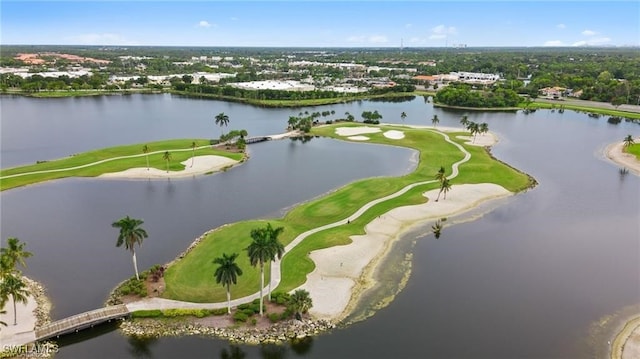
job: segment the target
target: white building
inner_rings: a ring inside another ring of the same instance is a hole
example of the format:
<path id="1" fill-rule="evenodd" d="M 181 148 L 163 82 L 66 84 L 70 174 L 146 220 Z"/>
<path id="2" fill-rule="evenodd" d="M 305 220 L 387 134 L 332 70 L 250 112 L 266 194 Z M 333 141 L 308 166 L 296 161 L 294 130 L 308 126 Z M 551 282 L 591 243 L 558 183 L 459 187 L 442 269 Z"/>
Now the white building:
<path id="1" fill-rule="evenodd" d="M 271 80 L 266 80 L 264 81 L 241 82 L 237 83 L 229 83 L 229 85 L 238 88 L 250 90 L 270 90 L 293 91 L 312 91 L 316 89 L 314 85 L 304 84 L 298 81 L 289 80 L 285 81 Z"/>

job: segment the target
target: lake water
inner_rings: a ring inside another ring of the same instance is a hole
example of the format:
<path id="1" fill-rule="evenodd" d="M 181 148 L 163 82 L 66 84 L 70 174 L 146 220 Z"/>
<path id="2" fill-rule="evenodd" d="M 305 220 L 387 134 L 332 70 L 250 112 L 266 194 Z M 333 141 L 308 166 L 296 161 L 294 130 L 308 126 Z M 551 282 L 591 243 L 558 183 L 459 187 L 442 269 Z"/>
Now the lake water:
<path id="1" fill-rule="evenodd" d="M 638 124 L 624 123 L 614 125 L 573 112 L 538 111 L 528 115 L 517 113 L 468 113 L 471 121 L 486 122 L 501 138 L 492 151 L 496 157 L 535 177 L 541 183 L 535 189 L 515 196 L 477 220 L 445 228 L 439 241 L 419 230 L 394 252 L 399 256 L 409 250 L 413 253 L 411 278 L 392 303 L 366 320 L 311 340 L 303 345 L 274 347 L 238 346 L 247 357 L 370 358 L 579 358 L 587 356 L 591 349 L 586 343 L 590 324 L 602 317 L 640 301 L 640 179 L 632 175 L 621 176 L 615 166 L 599 158 L 604 145 L 640 131 Z M 359 178 L 407 173 L 414 166 L 411 150 L 313 138 L 310 142 L 274 141 L 250 146 L 250 161 L 225 173 L 179 180 L 142 181 L 77 179 L 54 181 L 0 193 L 2 240 L 13 235 L 25 241 L 34 254 L 25 273 L 45 284 L 54 304 L 53 319 L 100 307 L 113 285 L 131 275 L 130 255 L 115 246 L 116 234 L 109 223 L 125 215 L 143 218 L 150 236 L 137 255 L 140 268 L 171 260 L 203 232 L 223 224 L 249 218 L 275 217 L 296 203 L 310 199 Z M 347 111 L 357 116 L 364 110 L 378 110 L 387 122 L 401 122 L 399 114 L 406 111 L 405 123 L 427 125 L 436 113 L 442 126 L 457 126 L 462 113 L 434 108 L 421 97 L 402 103 L 364 101 L 347 104 L 297 109 L 265 109 L 239 104 L 162 95 L 137 95 L 60 99 L 1 98 L 1 160 L 4 167 L 61 157 L 94 148 L 171 138 L 219 136 L 220 128 L 214 125 L 214 116 L 223 111 L 231 118 L 229 129 L 246 128 L 251 136 L 281 133 L 289 116 L 304 112 L 334 110 L 337 118 Z M 223 357 L 233 349 L 226 341 L 199 337 L 165 338 L 143 343 L 124 338 L 114 328 L 107 327 L 65 338 L 58 358 Z"/>

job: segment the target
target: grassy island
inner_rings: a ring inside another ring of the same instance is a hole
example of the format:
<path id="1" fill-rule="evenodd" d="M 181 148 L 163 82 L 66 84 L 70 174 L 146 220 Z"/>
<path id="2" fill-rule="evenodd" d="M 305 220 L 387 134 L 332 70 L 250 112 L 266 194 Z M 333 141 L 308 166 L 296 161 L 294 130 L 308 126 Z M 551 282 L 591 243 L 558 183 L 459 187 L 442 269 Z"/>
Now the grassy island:
<path id="1" fill-rule="evenodd" d="M 300 234 L 308 230 L 345 219 L 369 202 L 394 193 L 408 185 L 433 179 L 442 165 L 446 170 L 446 176 L 451 173 L 452 164 L 463 159 L 464 155 L 455 145 L 445 141 L 441 133 L 429 129 L 400 126 L 380 125 L 378 133 L 367 134 L 369 143 L 407 147 L 419 151 L 419 163 L 412 173 L 399 177 L 370 178 L 351 183 L 318 199 L 298 205 L 282 218 L 268 221 L 275 227 L 283 227 L 284 231 L 279 239 L 285 247 Z M 226 297 L 225 289 L 211 280 L 214 267 L 211 260 L 225 253 L 240 253 L 237 262 L 244 272 L 232 289 L 233 299 L 256 293 L 259 286 L 259 269 L 250 265 L 245 249 L 252 242 L 249 234 L 252 228 L 264 226 L 265 220 L 249 220 L 226 225 L 204 235 L 192 249 L 171 264 L 165 273 L 166 289 L 163 298 L 194 302 L 223 302 Z M 350 236 L 364 233 L 364 226 L 375 218 L 393 208 L 427 202 L 422 192 L 439 188 L 437 182 L 416 186 L 398 197 L 374 205 L 347 226 L 339 226 L 310 235 L 284 256 L 281 265 L 281 281 L 277 291 L 289 291 L 303 284 L 307 275 L 316 267 L 307 254 L 318 249 L 351 243 Z M 512 192 L 524 191 L 535 183 L 532 178 L 491 157 L 484 147 L 463 144 L 467 141 L 456 136 L 468 136 L 468 132 L 448 133 L 452 140 L 461 145 L 471 154 L 471 159 L 460 166 L 453 185 L 464 184 L 495 183 Z M 350 138 L 336 135 L 336 128 L 363 126 L 355 123 L 341 123 L 313 128 L 310 134 L 346 140 Z M 382 133 L 389 130 L 402 131 L 404 138 L 399 139 L 386 138 Z M 268 263 L 265 267 L 265 283 L 268 283 Z"/>
<path id="2" fill-rule="evenodd" d="M 2 191 L 17 187 L 55 179 L 71 177 L 95 177 L 107 173 L 118 172 L 133 168 L 146 168 L 148 158 L 148 167 L 160 170 L 180 171 L 185 169 L 185 165 L 179 163 L 195 156 L 202 156 L 209 155 L 225 157 L 239 162 L 244 159 L 245 154 L 241 152 L 229 151 L 224 148 L 210 146 L 208 139 L 178 139 L 112 147 L 72 155 L 63 159 L 38 161 L 35 164 L 4 169 L 0 170 L 0 187 Z M 164 157 L 167 151 L 171 154 L 168 162 Z M 147 153 L 142 150 L 146 145 Z"/>

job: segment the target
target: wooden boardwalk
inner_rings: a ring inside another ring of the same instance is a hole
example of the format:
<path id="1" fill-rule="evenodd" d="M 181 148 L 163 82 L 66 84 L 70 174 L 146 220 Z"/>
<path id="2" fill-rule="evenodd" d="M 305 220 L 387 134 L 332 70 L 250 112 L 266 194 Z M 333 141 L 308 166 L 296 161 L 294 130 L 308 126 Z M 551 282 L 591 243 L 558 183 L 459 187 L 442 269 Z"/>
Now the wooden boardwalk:
<path id="1" fill-rule="evenodd" d="M 79 331 L 101 323 L 129 316 L 130 312 L 125 305 L 116 305 L 81 313 L 67 318 L 50 323 L 36 330 L 35 335 L 36 340 L 38 341 L 62 335 Z"/>
<path id="2" fill-rule="evenodd" d="M 256 143 L 271 140 L 271 137 L 269 136 L 257 136 L 255 137 L 249 137 L 245 138 L 245 143 L 248 144 Z"/>

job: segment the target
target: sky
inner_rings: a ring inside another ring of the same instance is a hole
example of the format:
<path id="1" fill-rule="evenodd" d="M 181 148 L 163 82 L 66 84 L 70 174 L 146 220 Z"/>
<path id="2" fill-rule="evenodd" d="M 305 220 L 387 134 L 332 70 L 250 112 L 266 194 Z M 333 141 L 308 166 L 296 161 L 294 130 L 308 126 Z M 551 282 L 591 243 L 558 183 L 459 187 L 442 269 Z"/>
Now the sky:
<path id="1" fill-rule="evenodd" d="M 640 0 L 620 1 L 437 1 L 433 0 L 413 1 L 210 1 L 33 1 L 1 0 L 0 5 L 0 44 L 61 45 L 178 46 L 303 47 L 434 47 L 444 47 L 465 44 L 469 47 L 606 46 L 640 46 Z"/>

